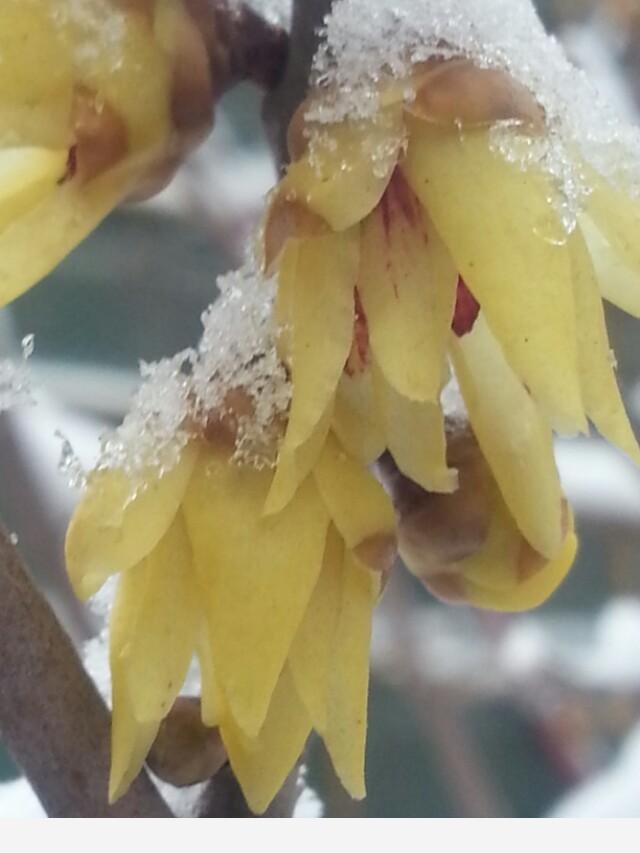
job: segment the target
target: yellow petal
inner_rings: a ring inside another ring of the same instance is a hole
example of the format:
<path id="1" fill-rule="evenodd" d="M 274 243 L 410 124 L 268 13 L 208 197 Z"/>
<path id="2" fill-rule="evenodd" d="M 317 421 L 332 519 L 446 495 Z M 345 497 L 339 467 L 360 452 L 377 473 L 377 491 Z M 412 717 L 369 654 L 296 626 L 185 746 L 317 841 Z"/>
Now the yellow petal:
<path id="1" fill-rule="evenodd" d="M 49 194 L 56 189 L 56 185 L 65 174 L 68 154 L 67 150 L 52 150 L 44 148 L 0 148 L 0 232 L 33 208 Z"/>
<path id="2" fill-rule="evenodd" d="M 312 480 L 307 479 L 289 505 L 278 515 L 265 517 L 262 511 L 272 476 L 270 472 L 238 467 L 229 463 L 225 456 L 212 452 L 204 456 L 194 475 L 185 499 L 184 508 L 198 572 L 203 589 L 218 683 L 239 726 L 251 737 L 257 734 L 265 718 L 271 697 L 296 632 L 301 622 L 321 569 L 328 522 L 328 516 Z"/>
<path id="3" fill-rule="evenodd" d="M 311 129 L 311 143 L 302 157 L 291 165 L 284 180 L 284 187 L 288 195 L 304 203 L 310 210 L 324 218 L 335 231 L 346 230 L 364 219 L 380 200 L 396 164 L 404 139 L 404 131 L 401 105 L 397 104 L 377 112 L 376 118 L 366 121 L 346 120 L 338 124 L 317 126 Z"/>
<path id="4" fill-rule="evenodd" d="M 597 277 L 601 294 L 604 298 L 624 311 L 636 317 L 640 317 L 640 270 L 632 268 L 625 263 L 625 257 L 608 242 L 601 231 L 587 215 L 580 217 L 580 225 L 587 243 Z"/>
<path id="5" fill-rule="evenodd" d="M 449 493 L 457 488 L 457 475 L 447 467 L 444 417 L 439 404 L 413 402 L 397 393 L 386 381 L 379 368 L 373 365 L 373 373 L 379 417 L 384 425 L 387 447 L 401 472 L 428 491 Z"/>
<path id="6" fill-rule="evenodd" d="M 71 53 L 64 44 L 54 23 L 51 0 L 4 0 L 0 5 L 0 108 L 0 147 L 17 145 L 33 145 L 54 148 L 67 148 L 70 141 L 70 121 L 72 97 Z"/>
<path id="7" fill-rule="evenodd" d="M 538 552 L 548 557 L 555 557 L 561 546 L 561 491 L 554 458 L 551 432 L 535 403 L 509 365 L 481 314 L 472 331 L 453 345 L 453 361 L 473 430 L 508 507 L 524 536 Z"/>
<path id="8" fill-rule="evenodd" d="M 550 200 L 555 193 L 550 181 L 540 172 L 531 168 L 525 171 L 491 150 L 488 131 L 479 130 L 460 133 L 437 128 L 414 119 L 410 121 L 410 145 L 402 167 L 413 189 L 423 203 L 451 253 L 462 276 L 484 312 L 510 363 L 558 429 L 571 433 L 586 430 L 577 365 L 575 313 L 565 230 Z"/>
<path id="9" fill-rule="evenodd" d="M 341 653 L 335 647 L 335 635 L 343 592 L 344 542 L 333 525 L 329 529 L 322 570 L 303 620 L 292 644 L 289 654 L 289 665 L 299 695 L 305 706 L 316 731 L 322 733 L 326 730 L 327 718 L 329 681 L 335 662 L 334 655 Z"/>
<path id="10" fill-rule="evenodd" d="M 512 612 L 521 612 L 538 607 L 552 595 L 565 579 L 574 562 L 577 551 L 578 543 L 575 533 L 571 530 L 567 536 L 557 556 L 529 578 L 520 582 L 511 589 L 501 591 L 477 585 L 471 582 L 465 584 L 466 594 L 470 602 L 478 607 L 499 611 Z"/>
<path id="11" fill-rule="evenodd" d="M 195 650 L 202 613 L 200 605 L 201 595 L 197 584 L 190 546 L 182 514 L 178 514 L 172 525 L 153 551 L 138 565 L 124 574 L 117 604 L 124 611 L 130 607 L 134 609 L 135 619 L 131 620 L 126 643 L 120 652 L 121 663 L 126 673 L 132 709 L 136 718 L 143 722 L 161 719 L 169 712 L 182 686 Z M 145 582 L 132 577 L 136 574 L 144 575 Z M 131 601 L 136 596 L 141 598 L 140 602 Z"/>
<path id="12" fill-rule="evenodd" d="M 123 796 L 142 769 L 148 754 L 154 742 L 161 724 L 161 720 L 141 722 L 134 717 L 125 681 L 116 664 L 112 666 L 112 702 L 111 767 L 109 783 L 109 803 L 113 803 Z"/>
<path id="13" fill-rule="evenodd" d="M 333 666 L 330 674 L 327 725 L 322 735 L 337 774 L 352 797 L 362 799 L 366 794 L 364 777 L 369 677 L 369 663 L 372 614 L 380 590 L 379 579 L 364 567 L 347 551 L 345 555 L 341 608 L 336 630 Z"/>
<path id="14" fill-rule="evenodd" d="M 378 481 L 364 467 L 345 452 L 334 436 L 330 435 L 314 469 L 313 475 L 318 489 L 332 520 L 348 547 L 372 570 L 384 572 L 388 571 L 394 562 L 396 551 L 395 526 L 395 513 L 390 499 Z"/>
<path id="15" fill-rule="evenodd" d="M 0 236 L 0 306 L 7 304 L 41 279 L 87 236 L 124 197 L 131 185 L 131 177 L 129 173 L 107 174 L 89 184 L 81 192 L 71 181 L 57 188 L 38 205 L 4 228 Z M 37 251 L 34 251 L 34 235 L 37 235 Z"/>
<path id="16" fill-rule="evenodd" d="M 596 276 L 587 246 L 580 230 L 576 230 L 570 240 L 578 330 L 579 358 L 583 397 L 587 414 L 601 434 L 630 456 L 635 462 L 640 464 L 640 450 L 629 422 L 616 380 L 611 351 Z"/>
<path id="17" fill-rule="evenodd" d="M 297 693 L 291 673 L 285 668 L 274 691 L 268 714 L 259 735 L 248 745 L 246 739 L 231 718 L 226 718 L 221 725 L 221 734 L 233 770 L 242 788 L 245 797 L 252 811 L 260 815 L 265 811 L 282 786 L 300 756 L 311 728 L 311 722 Z"/>
<path id="18" fill-rule="evenodd" d="M 586 213 L 625 266 L 629 268 L 635 275 L 640 277 L 640 246 L 638 242 L 638 235 L 640 228 L 640 203 L 623 192 L 616 189 L 595 173 L 591 171 L 590 176 L 592 187 L 586 206 Z"/>
<path id="19" fill-rule="evenodd" d="M 111 769 L 109 784 L 109 801 L 113 802 L 123 795 L 140 772 L 160 726 L 161 717 L 154 721 L 140 722 L 134 715 L 129 690 L 129 681 L 126 663 L 123 655 L 135 629 L 146 591 L 148 579 L 146 572 L 133 569 L 120 582 L 110 619 L 109 639 L 112 694 Z"/>
<path id="20" fill-rule="evenodd" d="M 349 376 L 345 374 L 341 377 L 335 401 L 332 423 L 332 428 L 340 442 L 351 455 L 366 465 L 371 464 L 383 454 L 386 444 L 383 424 L 381 422 L 375 400 L 372 375 L 370 369 L 363 372 Z"/>
<path id="21" fill-rule="evenodd" d="M 367 320 L 372 351 L 387 380 L 400 394 L 414 401 L 434 402 L 438 400 L 446 372 L 445 355 L 450 334 L 455 302 L 458 273 L 448 253 L 401 174 L 396 172 L 382 200 L 363 225 L 359 289 Z"/>
<path id="22" fill-rule="evenodd" d="M 284 250 L 280 284 L 289 294 L 287 301 L 289 306 L 293 395 L 287 430 L 280 452 L 280 463 L 291 465 L 295 452 L 313 436 L 324 417 L 329 417 L 338 383 L 351 349 L 354 320 L 354 288 L 356 283 L 359 248 L 356 231 L 345 234 L 334 234 L 302 240 L 290 240 Z M 292 495 L 291 491 L 282 490 L 277 480 L 278 498 L 272 493 L 267 506 L 267 512 L 278 512 Z M 297 486 L 309 471 L 301 467 L 299 478 L 294 478 L 293 486 Z M 290 253 L 295 256 L 295 263 L 289 257 Z"/>
<path id="23" fill-rule="evenodd" d="M 67 569 L 76 593 L 84 600 L 94 594 L 111 575 L 136 565 L 156 546 L 171 524 L 181 503 L 197 457 L 197 447 L 190 445 L 184 449 L 177 465 L 159 479 L 157 472 L 149 472 L 146 479 L 141 478 L 142 486 L 136 487 L 122 470 L 97 471 L 92 475 L 86 493 L 76 510 L 67 533 L 65 548 Z"/>
<path id="24" fill-rule="evenodd" d="M 219 726 L 224 714 L 225 702 L 216 677 L 212 646 L 206 622 L 199 632 L 196 652 L 198 659 L 201 678 L 201 714 L 204 725 L 211 728 Z"/>
<path id="25" fill-rule="evenodd" d="M 275 514 L 285 508 L 295 495 L 300 485 L 311 472 L 321 452 L 330 428 L 332 416 L 332 405 L 330 405 L 320 418 L 307 441 L 294 449 L 284 441 L 279 453 L 276 471 L 265 503 L 264 511 L 266 515 Z"/>

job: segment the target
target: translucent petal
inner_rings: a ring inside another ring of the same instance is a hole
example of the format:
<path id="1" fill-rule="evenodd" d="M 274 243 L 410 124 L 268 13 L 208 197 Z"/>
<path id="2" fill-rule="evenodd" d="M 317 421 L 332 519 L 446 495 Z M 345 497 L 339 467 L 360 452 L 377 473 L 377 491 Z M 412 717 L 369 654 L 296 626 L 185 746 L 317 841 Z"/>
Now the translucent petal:
<path id="1" fill-rule="evenodd" d="M 120 651 L 120 661 L 126 673 L 129 694 L 134 715 L 143 722 L 161 719 L 168 713 L 181 688 L 194 653 L 202 618 L 201 597 L 192 562 L 191 549 L 181 512 L 160 542 L 141 563 L 124 574 L 117 604 L 125 614 L 127 608 L 131 608 L 136 617 L 129 620 L 128 640 Z M 144 590 L 140 590 L 141 582 L 135 579 L 129 589 L 129 577 L 138 573 L 146 575 Z M 132 602 L 132 596 L 141 596 L 141 601 Z"/>
<path id="2" fill-rule="evenodd" d="M 570 243 L 578 327 L 579 360 L 583 395 L 587 414 L 601 434 L 630 456 L 635 462 L 640 464 L 640 450 L 626 414 L 615 376 L 614 361 L 609 342 L 603 309 L 594 268 L 582 233 L 578 229 L 571 237 Z"/>
<path id="3" fill-rule="evenodd" d="M 545 125 L 544 112 L 530 92 L 506 72 L 497 68 L 480 68 L 469 59 L 459 58 L 437 64 L 419 79 L 415 99 L 406 105 L 406 109 L 414 116 L 436 124 L 467 128 L 494 125 L 499 122 L 517 123 L 536 130 L 543 130 Z"/>
<path id="4" fill-rule="evenodd" d="M 36 206 L 48 195 L 55 190 L 58 183 L 66 171 L 68 154 L 67 150 L 52 150 L 44 148 L 25 147 L 21 148 L 0 148 L 0 233 L 13 221 L 18 219 Z"/>
<path id="5" fill-rule="evenodd" d="M 597 277 L 600 290 L 603 297 L 624 311 L 636 317 L 640 317 L 640 269 L 634 269 L 626 264 L 624 256 L 614 248 L 606 239 L 601 231 L 588 216 L 584 215 L 580 220 L 581 228 L 587 243 Z"/>
<path id="6" fill-rule="evenodd" d="M 386 381 L 380 369 L 373 365 L 373 374 L 379 418 L 384 425 L 387 447 L 401 472 L 428 491 L 449 493 L 457 488 L 457 474 L 446 466 L 446 443 L 443 414 L 439 404 L 413 402 L 397 393 Z"/>
<path id="7" fill-rule="evenodd" d="M 508 364 L 500 347 L 481 314 L 472 332 L 455 343 L 452 351 L 454 364 L 473 430 L 508 507 L 524 536 L 536 550 L 547 557 L 556 557 L 562 543 L 561 524 L 561 491 L 554 457 L 551 431 L 532 398 Z"/>
<path id="8" fill-rule="evenodd" d="M 295 688 L 294 682 L 289 670 L 285 668 L 274 691 L 268 714 L 258 736 L 249 744 L 233 720 L 226 717 L 221 727 L 221 733 L 231 765 L 251 809 L 258 814 L 262 814 L 279 791 L 299 758 L 311 729 L 310 720 Z"/>
<path id="9" fill-rule="evenodd" d="M 212 451 L 204 457 L 194 474 L 184 502 L 186 519 L 205 600 L 217 678 L 234 718 L 247 735 L 255 737 L 264 721 L 272 694 L 320 573 L 329 519 L 313 481 L 308 478 L 284 511 L 276 515 L 265 517 L 262 511 L 272 476 L 271 472 L 238 467 L 229 463 L 226 457 Z"/>
<path id="10" fill-rule="evenodd" d="M 298 693 L 306 708 L 315 730 L 322 733 L 326 730 L 327 721 L 329 680 L 335 663 L 335 655 L 341 653 L 335 646 L 335 635 L 342 598 L 343 580 L 344 542 L 332 524 L 329 531 L 322 570 L 303 620 L 292 644 L 289 656 L 289 665 Z"/>
<path id="11" fill-rule="evenodd" d="M 367 121 L 347 121 L 334 125 L 317 126 L 311 129 L 312 141 L 300 159 L 290 166 L 283 185 L 288 195 L 304 203 L 310 210 L 324 218 L 335 231 L 346 230 L 364 219 L 380 200 L 396 164 L 405 137 L 401 105 L 397 104 L 377 113 L 375 119 Z"/>
<path id="12" fill-rule="evenodd" d="M 150 472 L 136 495 L 135 487 L 122 470 L 97 471 L 91 478 L 86 493 L 75 512 L 68 529 L 65 548 L 67 569 L 76 593 L 84 600 L 94 594 L 111 575 L 125 570 L 137 564 L 156 546 L 171 524 L 182 502 L 198 453 L 195 444 L 184 448 L 180 461 L 174 468 L 159 479 L 157 472 Z"/>
<path id="13" fill-rule="evenodd" d="M 460 133 L 438 129 L 424 122 L 410 120 L 410 144 L 402 168 L 413 189 L 423 203 L 449 249 L 464 280 L 482 308 L 510 363 L 558 429 L 568 432 L 587 431 L 578 378 L 575 315 L 566 232 L 551 202 L 554 191 L 548 179 L 532 168 L 525 171 L 491 150 L 488 131 L 479 130 Z"/>
<path id="14" fill-rule="evenodd" d="M 445 353 L 451 330 L 458 275 L 448 252 L 423 213 L 419 203 L 400 174 L 396 172 L 380 204 L 363 224 L 359 290 L 367 320 L 372 351 L 388 382 L 401 394 L 411 400 L 423 402 L 437 402 L 446 374 Z"/>
<path id="15" fill-rule="evenodd" d="M 386 444 L 383 424 L 381 422 L 375 400 L 372 375 L 370 369 L 352 376 L 343 375 L 340 380 L 336 397 L 332 421 L 332 428 L 341 443 L 350 454 L 365 464 L 370 464 L 380 457 L 384 451 Z"/>
<path id="16" fill-rule="evenodd" d="M 348 548 L 356 552 L 361 560 L 371 569 L 383 572 L 388 571 L 394 562 L 396 550 L 395 527 L 395 513 L 390 499 L 380 484 L 371 473 L 344 451 L 334 436 L 330 435 L 314 469 L 314 478 L 319 491 L 333 521 Z"/>
<path id="17" fill-rule="evenodd" d="M 360 800 L 366 795 L 364 775 L 368 696 L 370 643 L 372 614 L 380 589 L 380 579 L 365 568 L 347 551 L 345 555 L 341 608 L 335 638 L 334 664 L 330 675 L 327 726 L 322 735 L 337 774 L 352 797 Z"/>
<path id="18" fill-rule="evenodd" d="M 334 234 L 303 240 L 289 241 L 284 251 L 279 286 L 289 292 L 285 302 L 290 319 L 291 363 L 293 395 L 286 435 L 280 450 L 280 463 L 291 464 L 295 452 L 313 436 L 323 418 L 330 415 L 337 386 L 349 354 L 353 338 L 354 310 L 353 292 L 356 283 L 359 250 L 357 231 L 346 234 Z M 267 512 L 278 512 L 291 495 L 284 491 L 284 497 L 270 496 Z M 302 478 L 308 472 L 301 469 Z M 288 257 L 294 254 L 295 262 Z"/>

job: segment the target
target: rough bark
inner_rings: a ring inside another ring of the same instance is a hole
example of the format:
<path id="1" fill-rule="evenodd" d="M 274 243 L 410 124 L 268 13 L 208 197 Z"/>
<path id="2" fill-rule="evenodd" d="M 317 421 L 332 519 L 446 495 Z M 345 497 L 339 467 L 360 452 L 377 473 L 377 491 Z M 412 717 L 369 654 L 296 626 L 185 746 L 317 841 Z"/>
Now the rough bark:
<path id="1" fill-rule="evenodd" d="M 172 817 L 170 811 L 146 775 L 142 774 L 118 803 L 110 807 L 107 802 L 107 785 L 110 757 L 109 713 L 81 664 L 71 642 L 58 623 L 51 609 L 35 588 L 14 549 L 3 530 L 0 534 L 0 739 L 6 744 L 13 759 L 24 771 L 48 815 L 52 817 Z"/>

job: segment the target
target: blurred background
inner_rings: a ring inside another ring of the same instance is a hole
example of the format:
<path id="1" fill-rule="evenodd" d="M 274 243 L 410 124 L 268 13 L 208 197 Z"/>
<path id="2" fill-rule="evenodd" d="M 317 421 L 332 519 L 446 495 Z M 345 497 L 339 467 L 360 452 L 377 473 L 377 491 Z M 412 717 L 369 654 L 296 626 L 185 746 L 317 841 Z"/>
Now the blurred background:
<path id="1" fill-rule="evenodd" d="M 410 817 L 505 816 L 640 816 L 640 472 L 608 446 L 596 439 L 558 443 L 558 459 L 566 491 L 576 511 L 581 541 L 580 557 L 567 582 L 547 605 L 535 613 L 511 617 L 442 606 L 405 573 L 397 570 L 377 616 L 374 640 L 366 802 L 353 804 L 341 791 L 318 741 L 310 745 L 308 779 L 324 803 L 326 816 Z M 65 578 L 61 551 L 66 523 L 77 498 L 59 464 L 70 444 L 87 466 L 95 459 L 100 434 L 121 421 L 137 381 L 139 360 L 154 360 L 195 343 L 200 335 L 200 314 L 215 297 L 215 277 L 242 260 L 244 241 L 260 215 L 262 199 L 276 177 L 261 129 L 259 93 L 248 87 L 236 90 L 221 106 L 212 140 L 184 168 L 170 189 L 149 204 L 117 212 L 45 282 L 0 313 L 0 356 L 20 356 L 22 339 L 35 334 L 35 351 L 30 361 L 38 407 L 22 407 L 0 417 L 0 513 L 34 575 L 78 644 L 100 628 L 98 620 L 75 603 Z M 632 0 L 539 0 L 541 14 L 577 63 L 588 69 L 608 96 L 632 121 L 640 121 L 640 2 Z M 608 322 L 632 419 L 640 430 L 640 352 L 638 323 L 611 308 Z M 0 747 L 0 782 L 18 776 Z M 8 802 L 0 785 L 0 816 L 11 816 Z"/>

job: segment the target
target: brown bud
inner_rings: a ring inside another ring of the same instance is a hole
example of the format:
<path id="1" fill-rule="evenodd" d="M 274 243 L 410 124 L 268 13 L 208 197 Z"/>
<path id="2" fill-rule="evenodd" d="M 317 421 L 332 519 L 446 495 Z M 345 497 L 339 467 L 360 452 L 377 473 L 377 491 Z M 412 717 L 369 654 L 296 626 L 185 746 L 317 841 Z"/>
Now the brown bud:
<path id="1" fill-rule="evenodd" d="M 176 701 L 171 711 L 162 724 L 157 737 L 147 759 L 148 766 L 159 778 L 177 787 L 187 787 L 207 780 L 216 775 L 227 761 L 226 751 L 217 728 L 207 728 L 201 721 L 200 699 L 180 697 Z"/>
<path id="2" fill-rule="evenodd" d="M 207 419 L 204 434 L 206 440 L 218 446 L 228 448 L 231 453 L 235 449 L 241 424 L 243 419 L 253 417 L 255 413 L 255 404 L 245 389 L 241 388 L 233 388 L 228 391 L 221 406 L 215 411 L 210 413 Z"/>
<path id="3" fill-rule="evenodd" d="M 415 100 L 407 105 L 407 111 L 418 118 L 439 125 L 459 125 L 469 128 L 487 126 L 500 122 L 513 121 L 536 133 L 542 133 L 545 129 L 545 112 L 530 91 L 503 70 L 492 68 L 479 68 L 468 59 L 457 59 L 441 63 L 420 78 Z"/>

